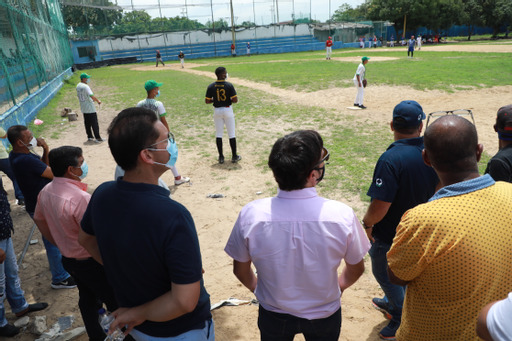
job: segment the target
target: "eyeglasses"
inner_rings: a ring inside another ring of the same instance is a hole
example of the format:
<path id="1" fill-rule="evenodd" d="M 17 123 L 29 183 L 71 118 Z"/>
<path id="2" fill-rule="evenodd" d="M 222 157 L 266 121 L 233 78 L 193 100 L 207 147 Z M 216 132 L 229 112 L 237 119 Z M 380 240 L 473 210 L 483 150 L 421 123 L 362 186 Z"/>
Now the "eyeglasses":
<path id="1" fill-rule="evenodd" d="M 321 170 L 321 176 L 315 181 L 319 182 L 322 180 L 325 174 L 325 165 L 329 159 L 330 158 L 330 154 L 328 150 L 324 147 L 323 146 L 322 153 L 322 159 L 316 164 L 312 170 L 316 170 L 320 172 Z M 322 166 L 323 167 L 318 167 L 318 166 L 323 163 L 325 164 Z"/>
<path id="2" fill-rule="evenodd" d="M 159 141 L 152 144 L 147 148 L 145 149 L 149 149 L 149 147 L 151 147 L 162 142 L 168 140 L 172 145 L 175 141 L 174 135 L 170 132 L 168 134 L 168 138 L 164 140 Z"/>
<path id="3" fill-rule="evenodd" d="M 427 119 L 426 127 L 428 127 L 429 123 L 429 122 L 432 118 L 432 122 L 436 119 L 443 116 L 450 115 L 460 116 L 465 117 L 469 117 L 468 120 L 474 124 L 472 125 L 476 125 L 475 122 L 472 111 L 468 109 L 458 109 L 456 110 L 440 111 L 429 113 Z"/>

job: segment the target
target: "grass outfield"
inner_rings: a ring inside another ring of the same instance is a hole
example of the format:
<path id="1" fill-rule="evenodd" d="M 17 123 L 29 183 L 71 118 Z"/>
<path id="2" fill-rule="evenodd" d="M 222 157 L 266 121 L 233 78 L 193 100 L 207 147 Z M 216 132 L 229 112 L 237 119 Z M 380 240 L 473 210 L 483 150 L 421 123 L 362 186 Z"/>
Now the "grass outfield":
<path id="1" fill-rule="evenodd" d="M 237 125 L 237 136 L 244 153 L 252 153 L 259 157 L 256 166 L 263 172 L 269 172 L 269 181 L 265 184 L 267 192 L 275 191 L 275 185 L 266 164 L 270 148 L 276 139 L 291 131 L 299 129 L 315 129 L 320 131 L 331 154 L 330 164 L 326 168 L 326 179 L 319 187 L 322 194 L 332 198 L 334 193 L 358 197 L 367 202 L 366 191 L 371 181 L 373 169 L 378 158 L 388 144 L 392 143 L 392 135 L 388 125 L 360 125 L 352 116 L 346 116 L 341 120 L 336 110 L 283 103 L 277 96 L 235 84 L 241 101 L 234 108 Z M 167 119 L 179 142 L 181 151 L 194 151 L 201 157 L 214 159 L 216 155 L 213 124 L 211 118 L 211 106 L 204 105 L 204 97 L 207 85 L 212 82 L 211 78 L 171 69 L 163 69 L 156 71 L 135 71 L 125 67 L 108 67 L 85 71 L 92 75 L 91 88 L 104 103 L 105 108 L 117 112 L 136 103 L 145 97 L 143 85 L 146 80 L 154 79 L 165 84 L 161 88 L 161 98 L 167 110 Z M 428 90 L 435 89 L 449 92 L 510 84 L 510 71 L 512 67 L 512 58 L 500 53 L 440 52 L 419 51 L 414 59 L 403 59 L 407 52 L 403 47 L 387 51 L 376 49 L 335 50 L 334 58 L 358 57 L 365 55 L 371 57 L 390 57 L 399 59 L 369 63 L 367 67 L 367 76 L 372 85 L 408 86 L 418 90 Z M 309 92 L 336 87 L 342 88 L 353 87 L 352 79 L 358 62 L 325 61 L 323 51 L 309 52 L 244 57 L 194 60 L 188 62 L 201 65 L 193 69 L 211 72 L 219 65 L 226 66 L 229 76 L 259 82 L 267 82 L 275 87 L 302 92 Z M 65 105 L 79 111 L 75 88 L 79 80 L 77 71 L 50 103 L 38 116 L 46 124 L 32 127 L 37 137 L 47 134 L 58 138 L 59 131 L 66 128 L 56 114 Z M 480 164 L 482 173 L 490 155 L 485 154 Z"/>

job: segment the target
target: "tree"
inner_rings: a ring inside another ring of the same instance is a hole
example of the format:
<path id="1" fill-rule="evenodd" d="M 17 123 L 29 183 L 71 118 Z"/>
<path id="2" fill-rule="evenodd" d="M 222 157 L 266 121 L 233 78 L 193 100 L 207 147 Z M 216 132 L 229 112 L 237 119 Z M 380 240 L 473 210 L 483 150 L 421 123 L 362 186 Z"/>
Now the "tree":
<path id="1" fill-rule="evenodd" d="M 366 11 L 368 6 L 365 2 L 356 8 L 352 8 L 348 3 L 344 3 L 336 10 L 331 18 L 331 22 L 347 22 L 362 21 L 366 20 Z"/>
<path id="2" fill-rule="evenodd" d="M 220 32 L 224 30 L 225 31 L 229 31 L 230 29 L 228 22 L 221 18 L 222 19 L 217 20 L 212 24 L 213 23 L 209 20 L 207 21 L 205 25 L 207 28 L 214 29 L 215 32 Z"/>
<path id="3" fill-rule="evenodd" d="M 493 37 L 496 38 L 499 32 L 501 27 L 505 25 L 507 26 L 512 23 L 512 2 L 509 0 L 481 0 L 482 4 L 482 14 L 483 20 L 486 26 L 493 28 Z"/>
<path id="4" fill-rule="evenodd" d="M 86 7 L 70 5 L 62 5 L 62 13 L 66 26 L 79 34 L 83 34 L 90 33 L 90 31 L 101 32 L 106 32 L 111 30 L 113 26 L 121 21 L 122 15 L 122 11 L 112 3 L 109 1 L 105 1 L 101 7 Z M 104 7 L 113 7 L 111 10 Z"/>

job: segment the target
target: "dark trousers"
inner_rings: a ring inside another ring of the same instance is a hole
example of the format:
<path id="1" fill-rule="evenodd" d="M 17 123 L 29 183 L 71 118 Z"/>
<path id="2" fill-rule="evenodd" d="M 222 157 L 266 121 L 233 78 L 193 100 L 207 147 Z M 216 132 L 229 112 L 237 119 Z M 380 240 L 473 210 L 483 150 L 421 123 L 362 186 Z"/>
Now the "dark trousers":
<path id="1" fill-rule="evenodd" d="M 260 305 L 259 307 L 258 326 L 259 327 L 262 341 L 293 341 L 295 334 L 302 333 L 307 341 L 337 341 L 339 337 L 341 328 L 341 308 L 329 317 L 321 319 L 310 320 L 287 314 L 283 314 L 267 311 Z"/>
<path id="2" fill-rule="evenodd" d="M 117 309 L 118 305 L 115 299 L 113 289 L 108 283 L 103 266 L 91 258 L 86 260 L 78 260 L 62 256 L 62 263 L 67 272 L 74 278 L 78 288 L 79 294 L 79 300 L 78 304 L 87 333 L 90 341 L 103 341 L 106 336 L 101 327 L 98 321 L 98 311 L 104 302 L 109 311 L 113 311 Z"/>
<path id="3" fill-rule="evenodd" d="M 97 113 L 88 113 L 83 115 L 84 117 L 84 122 L 86 133 L 88 138 L 93 138 L 93 133 L 91 132 L 94 132 L 94 138 L 99 139 L 101 139 L 98 122 L 97 115 Z"/>

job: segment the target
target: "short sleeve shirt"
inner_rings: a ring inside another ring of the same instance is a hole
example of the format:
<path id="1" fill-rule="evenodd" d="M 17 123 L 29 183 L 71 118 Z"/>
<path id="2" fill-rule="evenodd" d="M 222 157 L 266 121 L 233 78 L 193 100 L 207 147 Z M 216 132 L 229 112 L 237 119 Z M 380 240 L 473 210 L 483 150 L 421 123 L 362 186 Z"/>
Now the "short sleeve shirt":
<path id="1" fill-rule="evenodd" d="M 512 337 L 512 324 L 510 320 L 512 313 L 512 291 L 506 299 L 500 301 L 494 304 L 490 309 L 487 316 L 487 327 L 491 336 L 494 341 L 510 341 Z"/>
<path id="2" fill-rule="evenodd" d="M 376 164 L 371 185 L 367 193 L 371 198 L 390 203 L 390 208 L 382 220 L 376 224 L 373 230 L 373 236 L 381 241 L 391 245 L 400 219 L 407 210 L 419 204 L 424 203 L 434 194 L 436 185 L 439 181 L 435 171 L 424 163 L 422 157 L 423 137 L 397 140 L 389 146 L 387 150 L 381 156 Z"/>
<path id="3" fill-rule="evenodd" d="M 512 143 L 499 150 L 497 154 L 488 162 L 485 174 L 490 174 L 492 178 L 496 181 L 501 181 L 512 182 Z"/>
<path id="4" fill-rule="evenodd" d="M 402 322 L 397 334 L 397 340 L 425 340 L 426 334 L 430 340 L 479 340 L 475 332 L 476 318 L 479 312 L 487 303 L 501 299 L 508 294 L 512 280 L 512 257 L 510 257 L 510 246 L 512 237 L 512 184 L 501 182 L 495 183 L 489 175 L 444 187 L 438 191 L 431 201 L 409 210 L 402 218 L 391 248 L 387 255 L 389 267 L 397 277 L 405 281 L 409 281 L 403 309 Z"/>
<path id="5" fill-rule="evenodd" d="M 415 45 L 415 41 L 414 39 L 410 39 L 408 42 L 408 47 L 409 45 L 408 49 L 410 50 L 413 50 Z"/>
<path id="6" fill-rule="evenodd" d="M 198 237 L 192 217 L 185 207 L 169 198 L 169 191 L 155 185 L 139 183 L 130 183 L 119 179 L 114 182 L 106 182 L 99 186 L 93 194 L 81 223 L 83 231 L 96 237 L 108 280 L 114 290 L 117 301 L 122 307 L 134 307 L 150 301 L 171 290 L 171 283 L 182 284 L 190 284 L 200 281 L 200 295 L 198 303 L 194 311 L 171 320 L 163 322 L 146 321 L 135 328 L 145 334 L 157 337 L 175 336 L 190 330 L 204 328 L 205 321 L 211 317 L 209 296 L 204 287 L 202 279 L 202 265 Z"/>
<path id="7" fill-rule="evenodd" d="M 52 180 L 41 176 L 48 167 L 37 155 L 30 153 L 16 153 L 11 151 L 9 155 L 9 160 L 19 186 L 25 198 L 26 209 L 29 214 L 33 214 L 34 213 L 37 201 L 37 197 L 42 188 Z"/>
<path id="8" fill-rule="evenodd" d="M 206 92 L 206 98 L 213 100 L 213 107 L 229 107 L 232 103 L 232 99 L 237 96 L 236 90 L 232 84 L 223 80 L 217 80 L 217 81 L 209 85 Z"/>
<path id="9" fill-rule="evenodd" d="M 360 63 L 356 71 L 356 73 L 353 79 L 357 81 L 357 75 L 359 75 L 361 81 L 365 79 L 365 67 L 363 63 Z"/>
<path id="10" fill-rule="evenodd" d="M 136 106 L 139 107 L 143 107 L 152 110 L 157 116 L 159 118 L 166 115 L 166 112 L 162 102 L 157 100 L 153 99 L 146 98 L 146 99 L 139 102 Z"/>
<path id="11" fill-rule="evenodd" d="M 88 85 L 81 82 L 77 85 L 76 89 L 82 113 L 86 114 L 87 113 L 95 113 L 96 111 L 93 100 L 92 100 L 91 96 L 93 96 L 93 92 L 92 91 Z"/>

